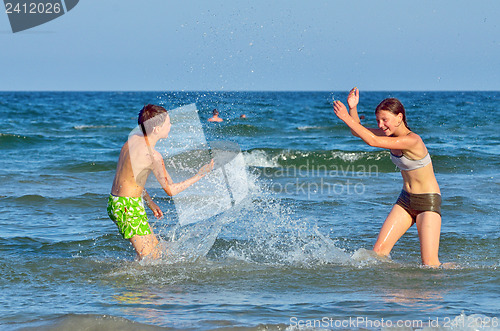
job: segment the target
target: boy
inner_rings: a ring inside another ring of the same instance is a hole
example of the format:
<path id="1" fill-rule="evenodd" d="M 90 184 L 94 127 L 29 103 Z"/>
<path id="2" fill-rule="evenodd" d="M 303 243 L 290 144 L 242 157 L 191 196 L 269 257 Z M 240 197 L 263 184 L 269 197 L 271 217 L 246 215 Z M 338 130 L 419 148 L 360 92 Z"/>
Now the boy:
<path id="1" fill-rule="evenodd" d="M 154 147 L 158 140 L 167 138 L 171 127 L 170 119 L 167 110 L 160 106 L 148 104 L 139 112 L 138 121 L 142 134 L 131 135 L 121 150 L 110 196 L 107 209 L 109 217 L 114 221 L 123 237 L 129 239 L 137 254 L 137 259 L 141 260 L 146 256 L 157 258 L 162 254 L 158 244 L 158 240 L 150 227 L 144 206 L 144 201 L 158 219 L 164 215 L 160 208 L 151 198 L 144 188 L 148 176 L 152 172 L 167 194 L 173 196 L 195 183 L 208 173 L 213 167 L 213 160 L 201 168 L 196 175 L 180 183 L 173 183 L 171 178 L 165 168 L 162 156 Z"/>

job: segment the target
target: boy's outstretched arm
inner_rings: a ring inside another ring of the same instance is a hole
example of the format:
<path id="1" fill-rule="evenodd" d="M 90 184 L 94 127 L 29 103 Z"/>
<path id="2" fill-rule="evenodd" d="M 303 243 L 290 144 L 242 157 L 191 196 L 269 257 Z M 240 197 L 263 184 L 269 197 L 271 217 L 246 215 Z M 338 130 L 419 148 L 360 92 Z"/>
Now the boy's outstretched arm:
<path id="1" fill-rule="evenodd" d="M 155 157 L 153 164 L 153 171 L 155 176 L 167 195 L 173 196 L 181 192 L 201 179 L 213 169 L 214 163 L 213 159 L 207 164 L 200 168 L 196 175 L 183 181 L 178 183 L 174 183 L 166 170 L 163 159 L 160 155 Z"/>

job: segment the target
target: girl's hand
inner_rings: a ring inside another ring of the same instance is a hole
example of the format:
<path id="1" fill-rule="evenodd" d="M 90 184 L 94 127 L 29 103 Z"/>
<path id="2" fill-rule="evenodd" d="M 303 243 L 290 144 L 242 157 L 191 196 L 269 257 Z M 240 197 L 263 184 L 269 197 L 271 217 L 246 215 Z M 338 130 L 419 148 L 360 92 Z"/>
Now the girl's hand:
<path id="1" fill-rule="evenodd" d="M 157 219 L 160 219 L 162 216 L 163 218 L 163 213 L 158 205 L 152 200 L 150 200 L 147 204 L 152 211 L 154 215 Z"/>
<path id="2" fill-rule="evenodd" d="M 334 102 L 334 111 L 336 116 L 340 119 L 344 121 L 350 116 L 344 104 L 338 100 Z"/>
<path id="3" fill-rule="evenodd" d="M 354 108 L 357 107 L 357 106 L 359 102 L 359 89 L 356 87 L 354 87 L 350 92 L 347 98 L 347 102 L 350 110 Z"/>

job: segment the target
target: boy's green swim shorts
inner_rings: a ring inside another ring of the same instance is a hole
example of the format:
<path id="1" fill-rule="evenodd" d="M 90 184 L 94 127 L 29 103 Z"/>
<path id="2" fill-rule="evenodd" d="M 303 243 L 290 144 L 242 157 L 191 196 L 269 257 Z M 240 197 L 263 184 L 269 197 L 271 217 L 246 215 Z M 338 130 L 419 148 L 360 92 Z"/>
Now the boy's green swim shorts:
<path id="1" fill-rule="evenodd" d="M 136 235 L 144 235 L 151 234 L 151 230 L 148 221 L 147 215 L 144 206 L 142 197 L 120 197 L 110 194 L 108 201 L 107 211 L 109 216 L 115 223 L 118 227 L 120 233 L 126 240 Z"/>

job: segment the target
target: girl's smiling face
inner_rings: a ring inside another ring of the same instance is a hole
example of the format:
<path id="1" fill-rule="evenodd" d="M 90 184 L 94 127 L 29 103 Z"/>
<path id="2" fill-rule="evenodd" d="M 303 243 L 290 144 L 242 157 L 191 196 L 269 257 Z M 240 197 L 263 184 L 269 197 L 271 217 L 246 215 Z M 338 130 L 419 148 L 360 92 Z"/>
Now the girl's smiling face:
<path id="1" fill-rule="evenodd" d="M 387 136 L 393 135 L 398 128 L 401 124 L 403 118 L 401 113 L 396 115 L 389 111 L 385 110 L 381 110 L 376 113 L 376 119 L 379 127 L 384 133 Z"/>

